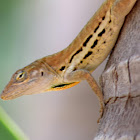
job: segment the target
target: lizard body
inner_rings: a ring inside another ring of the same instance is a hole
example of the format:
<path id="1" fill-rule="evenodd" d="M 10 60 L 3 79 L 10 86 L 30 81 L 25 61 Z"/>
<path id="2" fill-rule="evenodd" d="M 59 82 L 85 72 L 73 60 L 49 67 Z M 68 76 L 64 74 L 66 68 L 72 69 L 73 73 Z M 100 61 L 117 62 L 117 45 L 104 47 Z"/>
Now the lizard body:
<path id="1" fill-rule="evenodd" d="M 59 90 L 68 88 L 77 84 L 82 80 L 87 80 L 88 82 L 99 98 L 101 105 L 102 110 L 103 108 L 103 96 L 98 86 L 93 78 L 90 73 L 96 69 L 99 64 L 103 62 L 103 61 L 108 55 L 112 49 L 116 41 L 121 28 L 125 19 L 125 16 L 129 13 L 136 1 L 137 0 L 106 0 L 82 30 L 71 44 L 65 49 L 55 54 L 42 58 L 19 70 L 13 75 L 10 81 L 4 90 L 1 96 L 2 99 L 7 100 L 13 99 L 23 95 L 34 94 L 48 91 L 53 90 Z"/>

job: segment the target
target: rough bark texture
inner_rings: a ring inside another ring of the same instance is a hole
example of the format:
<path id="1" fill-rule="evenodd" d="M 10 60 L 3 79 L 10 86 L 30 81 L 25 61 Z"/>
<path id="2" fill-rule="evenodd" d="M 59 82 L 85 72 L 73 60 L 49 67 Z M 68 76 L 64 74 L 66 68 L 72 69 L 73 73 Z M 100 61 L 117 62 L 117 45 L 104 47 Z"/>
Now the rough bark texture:
<path id="1" fill-rule="evenodd" d="M 101 84 L 103 88 L 104 97 L 106 104 L 104 112 L 103 117 L 100 122 L 98 132 L 94 140 L 140 140 L 140 0 L 138 0 L 133 9 L 127 17 L 124 25 L 121 31 L 119 38 L 113 51 L 110 57 L 107 65 L 102 75 L 101 80 Z"/>

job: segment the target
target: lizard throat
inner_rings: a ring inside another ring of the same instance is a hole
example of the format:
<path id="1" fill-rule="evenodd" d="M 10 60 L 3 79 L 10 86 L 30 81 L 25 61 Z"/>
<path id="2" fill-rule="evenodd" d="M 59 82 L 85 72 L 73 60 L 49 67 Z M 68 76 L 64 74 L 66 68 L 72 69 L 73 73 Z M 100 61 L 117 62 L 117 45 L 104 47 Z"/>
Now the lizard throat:
<path id="1" fill-rule="evenodd" d="M 71 87 L 74 86 L 80 82 L 73 82 L 71 83 L 61 84 L 57 85 L 53 85 L 49 91 L 52 91 L 63 90 Z"/>

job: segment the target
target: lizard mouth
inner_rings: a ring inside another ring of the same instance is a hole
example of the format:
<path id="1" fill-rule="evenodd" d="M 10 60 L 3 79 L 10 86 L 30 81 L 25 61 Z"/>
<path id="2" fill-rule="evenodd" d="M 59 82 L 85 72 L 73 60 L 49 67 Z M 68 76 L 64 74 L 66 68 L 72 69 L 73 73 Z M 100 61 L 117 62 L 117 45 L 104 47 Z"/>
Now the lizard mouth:
<path id="1" fill-rule="evenodd" d="M 12 93 L 8 94 L 3 91 L 1 95 L 1 99 L 5 100 L 9 100 L 14 99 L 20 96 L 21 96 L 21 92 L 20 95 L 18 92 L 13 94 Z"/>
<path id="2" fill-rule="evenodd" d="M 2 93 L 1 95 L 1 99 L 6 100 L 14 99 L 12 98 L 14 97 L 10 98 L 12 97 L 9 95 L 7 96 Z"/>

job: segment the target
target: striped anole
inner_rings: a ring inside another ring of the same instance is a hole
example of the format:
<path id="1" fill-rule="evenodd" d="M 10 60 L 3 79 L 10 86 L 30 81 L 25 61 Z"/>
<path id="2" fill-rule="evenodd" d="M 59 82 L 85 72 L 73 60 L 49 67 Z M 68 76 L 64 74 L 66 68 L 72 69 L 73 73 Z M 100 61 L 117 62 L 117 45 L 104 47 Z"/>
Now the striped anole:
<path id="1" fill-rule="evenodd" d="M 100 63 L 106 58 L 112 49 L 117 39 L 120 30 L 122 26 L 125 19 L 125 16 L 129 13 L 136 1 L 137 0 L 106 0 L 99 9 L 85 26 L 82 30 L 70 45 L 65 49 L 55 54 L 42 58 L 19 70 L 15 72 L 7 86 L 5 88 L 1 96 L 2 100 L 10 100 L 16 98 L 20 96 L 25 95 L 40 93 L 48 91 L 57 90 L 62 90 L 73 86 L 77 84 L 82 80 L 87 80 L 87 81 L 95 93 L 98 97 L 101 105 L 101 113 L 104 105 L 103 95 L 99 87 L 94 79 L 90 73 L 95 70 Z"/>

